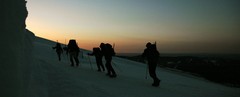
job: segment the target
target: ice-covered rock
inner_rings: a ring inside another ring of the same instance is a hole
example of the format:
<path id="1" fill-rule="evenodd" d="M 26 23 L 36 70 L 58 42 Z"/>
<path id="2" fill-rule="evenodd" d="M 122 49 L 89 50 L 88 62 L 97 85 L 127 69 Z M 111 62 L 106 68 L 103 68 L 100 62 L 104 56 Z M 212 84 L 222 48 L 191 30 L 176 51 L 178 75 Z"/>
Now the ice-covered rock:
<path id="1" fill-rule="evenodd" d="M 1 45 L 0 50 L 1 51 L 0 58 L 1 62 L 0 67 L 0 75 L 1 79 L 0 82 L 1 86 L 0 90 L 1 90 L 0 96 L 3 97 L 24 97 L 25 93 L 27 90 L 28 84 L 27 80 L 22 80 L 25 79 L 29 79 L 30 69 L 29 71 L 29 66 L 32 62 L 28 59 L 31 58 L 31 51 L 33 47 L 32 42 L 34 38 L 35 37 L 33 33 L 28 30 L 26 30 L 26 26 L 25 21 L 27 17 L 28 13 L 26 6 L 27 1 L 23 0 L 4 0 L 2 1 L 1 2 L 1 9 L 3 9 L 3 11 L 1 14 L 1 20 L 4 22 L 1 22 L 1 29 L 2 27 L 0 34 L 1 38 L 0 45 Z"/>

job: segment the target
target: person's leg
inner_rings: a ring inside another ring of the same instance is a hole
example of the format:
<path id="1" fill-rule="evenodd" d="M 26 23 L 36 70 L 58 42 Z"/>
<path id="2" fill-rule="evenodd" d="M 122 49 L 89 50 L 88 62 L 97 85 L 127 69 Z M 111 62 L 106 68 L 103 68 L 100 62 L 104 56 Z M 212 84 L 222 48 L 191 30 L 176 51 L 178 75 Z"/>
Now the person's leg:
<path id="1" fill-rule="evenodd" d="M 76 66 L 79 66 L 78 53 L 76 51 L 74 54 L 74 59 L 76 63 Z"/>
<path id="2" fill-rule="evenodd" d="M 149 73 L 152 78 L 154 81 L 152 85 L 155 86 L 159 86 L 159 82 L 161 81 L 157 78 L 156 72 L 156 68 L 157 64 L 154 62 L 149 62 L 148 66 L 149 64 Z"/>
<path id="3" fill-rule="evenodd" d="M 149 73 L 153 80 L 157 79 L 156 78 L 155 68 L 154 68 L 153 64 L 149 64 Z"/>
<path id="4" fill-rule="evenodd" d="M 71 66 L 74 66 L 73 58 L 73 54 L 71 53 L 69 53 L 70 63 L 71 61 Z"/>
<path id="5" fill-rule="evenodd" d="M 116 73 L 111 64 L 110 64 L 109 68 L 111 73 L 110 77 L 116 77 L 117 76 Z"/>
<path id="6" fill-rule="evenodd" d="M 99 63 L 101 68 L 102 66 L 102 70 L 105 71 L 105 68 L 102 61 L 102 58 L 99 58 Z"/>
<path id="7" fill-rule="evenodd" d="M 96 57 L 96 60 L 98 71 L 101 71 L 100 65 L 100 61 L 98 57 Z"/>
<path id="8" fill-rule="evenodd" d="M 109 67 L 108 67 L 111 75 L 109 76 L 112 77 L 116 77 L 117 76 L 115 71 L 112 66 L 111 61 L 112 63 L 112 58 L 110 56 L 109 59 L 107 61 L 109 65 Z"/>
<path id="9" fill-rule="evenodd" d="M 60 62 L 61 60 L 61 53 L 58 52 L 57 55 L 58 53 L 58 58 Z"/>
<path id="10" fill-rule="evenodd" d="M 107 71 L 107 75 L 110 76 L 111 75 L 110 68 L 110 64 L 106 59 L 106 64 L 105 64 Z"/>

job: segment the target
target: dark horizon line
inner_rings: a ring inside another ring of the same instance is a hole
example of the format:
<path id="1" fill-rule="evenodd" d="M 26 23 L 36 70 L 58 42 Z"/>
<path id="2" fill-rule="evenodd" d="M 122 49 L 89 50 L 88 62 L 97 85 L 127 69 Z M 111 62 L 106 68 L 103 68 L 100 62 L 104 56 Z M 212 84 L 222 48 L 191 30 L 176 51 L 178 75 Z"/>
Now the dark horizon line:
<path id="1" fill-rule="evenodd" d="M 160 55 L 165 55 L 163 56 L 168 55 L 180 55 L 178 56 L 187 55 L 212 55 L 210 56 L 215 55 L 235 55 L 240 56 L 240 52 L 234 53 L 223 53 L 209 52 L 160 52 Z M 127 56 L 131 55 L 129 56 L 134 55 L 134 56 L 137 55 L 141 55 L 142 52 L 130 52 L 128 53 L 124 52 L 126 53 L 120 52 L 116 52 L 117 55 L 129 55 Z M 57 42 L 52 40 L 39 36 L 35 36 L 38 38 L 43 39 L 47 41 L 55 42 Z M 88 49 L 81 48 L 80 49 L 86 50 Z M 63 45 L 67 45 L 62 43 L 61 43 Z M 91 51 L 90 49 L 89 51 Z"/>
<path id="2" fill-rule="evenodd" d="M 223 57 L 239 57 L 240 59 L 240 53 L 197 53 L 199 52 L 193 53 L 161 53 L 160 51 L 160 56 L 209 56 L 207 57 L 211 56 L 209 57 L 215 57 L 213 56 L 217 57 L 215 56 L 220 57 L 218 56 Z M 117 56 L 137 56 L 143 54 L 141 53 L 116 53 Z"/>

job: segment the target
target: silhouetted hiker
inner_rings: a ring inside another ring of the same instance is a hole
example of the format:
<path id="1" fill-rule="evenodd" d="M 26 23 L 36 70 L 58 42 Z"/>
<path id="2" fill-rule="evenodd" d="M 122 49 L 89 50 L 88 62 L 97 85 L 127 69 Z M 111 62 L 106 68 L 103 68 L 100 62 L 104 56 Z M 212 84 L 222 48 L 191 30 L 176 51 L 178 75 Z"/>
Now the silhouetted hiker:
<path id="1" fill-rule="evenodd" d="M 90 54 L 87 55 L 92 55 L 93 56 L 94 54 L 95 57 L 98 69 L 99 73 L 100 72 L 103 70 L 104 72 L 105 70 L 105 69 L 103 65 L 102 60 L 103 54 L 99 47 L 95 47 L 97 48 L 93 48 L 93 52 Z M 102 70 L 100 69 L 102 68 Z"/>
<path id="2" fill-rule="evenodd" d="M 115 56 L 115 53 L 113 47 L 112 49 L 112 45 L 111 45 L 107 43 L 108 44 L 101 43 L 100 46 L 101 49 L 105 58 L 106 62 L 105 67 L 106 65 L 107 70 L 107 74 L 106 75 L 113 78 L 117 76 L 116 73 L 113 68 L 111 63 L 112 61 L 112 56 Z"/>
<path id="3" fill-rule="evenodd" d="M 52 47 L 54 50 L 55 48 L 58 56 L 59 61 L 61 61 L 61 55 L 63 52 L 63 50 L 60 43 L 57 42 L 55 47 Z"/>
<path id="4" fill-rule="evenodd" d="M 148 61 L 148 67 L 150 76 L 152 77 L 154 81 L 152 85 L 153 86 L 157 86 L 155 87 L 159 86 L 160 81 L 157 77 L 156 73 L 156 69 L 159 56 L 159 53 L 156 48 L 156 44 L 151 44 L 150 42 L 146 44 L 146 48 L 147 47 L 144 51 L 142 55 L 143 59 L 144 58 L 146 57 Z"/>
<path id="5" fill-rule="evenodd" d="M 78 46 L 75 40 L 69 40 L 69 42 L 67 46 L 67 50 L 70 56 L 71 66 L 74 66 L 74 61 L 73 61 L 74 59 L 77 67 L 79 64 L 78 56 L 80 51 Z"/>

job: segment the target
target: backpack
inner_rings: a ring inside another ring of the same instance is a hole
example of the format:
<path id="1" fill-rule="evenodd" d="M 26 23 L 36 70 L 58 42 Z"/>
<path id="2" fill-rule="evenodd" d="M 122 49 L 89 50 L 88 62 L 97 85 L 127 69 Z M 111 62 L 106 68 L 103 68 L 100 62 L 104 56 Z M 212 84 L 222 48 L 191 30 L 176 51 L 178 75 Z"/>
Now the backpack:
<path id="1" fill-rule="evenodd" d="M 93 47 L 93 52 L 99 53 L 100 52 L 100 48 L 96 47 L 94 49 Z"/>
<path id="2" fill-rule="evenodd" d="M 93 53 L 97 56 L 102 56 L 102 53 L 99 47 L 95 47 L 94 49 L 93 47 Z"/>
<path id="3" fill-rule="evenodd" d="M 160 54 L 159 53 L 157 49 L 157 48 L 156 44 L 152 44 L 150 48 L 151 55 L 154 57 L 159 57 Z"/>
<path id="4" fill-rule="evenodd" d="M 68 51 L 70 52 L 74 52 L 72 51 L 76 52 L 79 52 L 80 51 L 78 46 L 76 42 L 76 40 L 72 39 L 73 40 L 69 40 L 68 47 Z"/>
<path id="5" fill-rule="evenodd" d="M 146 49 L 145 48 L 144 55 L 145 56 L 149 59 L 147 60 L 154 60 L 158 59 L 159 55 L 159 52 L 157 50 L 156 44 L 152 44 Z"/>
<path id="6" fill-rule="evenodd" d="M 153 50 L 157 50 L 156 44 L 151 44 L 151 47 L 149 47 Z"/>
<path id="7" fill-rule="evenodd" d="M 114 49 L 113 49 L 111 44 L 107 43 L 106 45 L 105 43 L 106 50 L 105 55 L 110 56 L 115 56 L 115 52 Z"/>

